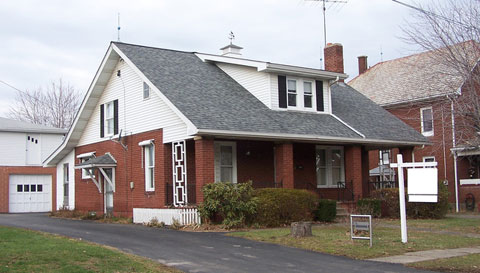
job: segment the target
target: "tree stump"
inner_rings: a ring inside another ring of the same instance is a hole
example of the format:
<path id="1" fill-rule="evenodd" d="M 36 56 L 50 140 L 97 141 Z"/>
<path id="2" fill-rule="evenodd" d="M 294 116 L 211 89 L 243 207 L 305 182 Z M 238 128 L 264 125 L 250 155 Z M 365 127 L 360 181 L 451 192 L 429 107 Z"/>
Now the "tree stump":
<path id="1" fill-rule="evenodd" d="M 293 237 L 299 238 L 300 237 L 307 237 L 312 236 L 312 228 L 311 230 L 312 223 L 310 222 L 294 222 L 292 223 L 291 224 L 291 234 L 289 234 Z"/>

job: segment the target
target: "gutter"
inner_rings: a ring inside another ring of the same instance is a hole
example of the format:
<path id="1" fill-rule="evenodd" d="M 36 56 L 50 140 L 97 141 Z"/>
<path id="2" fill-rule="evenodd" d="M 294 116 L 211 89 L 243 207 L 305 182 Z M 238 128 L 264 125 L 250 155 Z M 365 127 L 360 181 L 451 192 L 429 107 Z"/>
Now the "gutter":
<path id="1" fill-rule="evenodd" d="M 218 130 L 204 129 L 198 129 L 195 135 L 202 136 L 211 135 L 224 137 L 243 138 L 247 137 L 260 139 L 277 140 L 300 140 L 310 142 L 319 142 L 319 141 L 336 143 L 340 142 L 347 143 L 376 144 L 385 144 L 407 146 L 412 146 L 431 145 L 431 143 L 425 142 L 406 141 L 383 140 L 378 139 L 356 138 L 337 137 L 313 135 L 295 134 L 273 133 L 254 132 L 240 131 Z"/>

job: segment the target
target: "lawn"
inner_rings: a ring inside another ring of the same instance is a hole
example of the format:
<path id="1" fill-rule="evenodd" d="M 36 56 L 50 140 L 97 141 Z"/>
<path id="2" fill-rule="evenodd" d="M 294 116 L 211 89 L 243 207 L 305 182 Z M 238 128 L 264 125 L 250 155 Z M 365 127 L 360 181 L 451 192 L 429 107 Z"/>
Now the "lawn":
<path id="1" fill-rule="evenodd" d="M 268 242 L 332 254 L 346 256 L 357 259 L 365 259 L 379 257 L 398 255 L 408 252 L 435 249 L 460 248 L 458 247 L 480 246 L 480 238 L 468 238 L 460 235 L 448 234 L 441 234 L 425 231 L 418 231 L 411 229 L 408 231 L 409 241 L 406 245 L 401 243 L 400 229 L 395 227 L 382 227 L 383 222 L 393 226 L 394 222 L 390 221 L 384 222 L 383 220 L 374 224 L 373 238 L 373 247 L 369 248 L 367 241 L 357 241 L 351 242 L 349 233 L 350 229 L 348 222 L 342 225 L 335 224 L 331 224 L 316 226 L 312 228 L 313 237 L 309 237 L 297 239 L 289 236 L 290 228 L 264 229 L 231 233 L 231 236 L 236 236 L 254 240 Z M 442 228 L 434 229 L 435 225 L 443 227 L 442 220 L 433 220 L 438 222 L 428 223 L 428 220 L 423 220 L 417 224 L 431 226 L 433 230 L 442 230 Z M 445 225 L 449 224 L 451 220 L 446 220 Z M 408 221 L 410 226 L 413 221 Z"/>
<path id="2" fill-rule="evenodd" d="M 430 270 L 446 272 L 451 272 L 480 273 L 480 254 L 473 254 L 465 256 L 436 260 L 415 263 L 407 265 L 416 268 Z"/>
<path id="3" fill-rule="evenodd" d="M 67 272 L 71 273 L 76 272 L 181 272 L 148 259 L 124 253 L 117 250 L 78 240 L 32 231 L 7 227 L 0 227 L 0 272 Z"/>
<path id="4" fill-rule="evenodd" d="M 409 227 L 429 229 L 433 230 L 448 231 L 477 234 L 480 234 L 480 219 L 472 219 L 458 218 L 448 217 L 444 219 L 434 220 L 436 219 L 428 220 L 419 219 L 411 220 L 407 220 L 408 225 Z M 401 221 L 397 220 L 382 220 L 382 223 L 395 225 L 399 226 Z"/>

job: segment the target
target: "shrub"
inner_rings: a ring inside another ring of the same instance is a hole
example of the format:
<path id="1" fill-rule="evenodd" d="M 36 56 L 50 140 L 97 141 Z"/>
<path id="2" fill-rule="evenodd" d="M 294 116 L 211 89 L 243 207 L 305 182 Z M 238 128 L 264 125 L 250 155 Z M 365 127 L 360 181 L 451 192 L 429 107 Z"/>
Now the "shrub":
<path id="1" fill-rule="evenodd" d="M 378 199 L 365 198 L 357 201 L 357 213 L 361 214 L 372 215 L 372 217 L 380 217 L 381 215 L 381 205 L 382 201 Z"/>
<path id="2" fill-rule="evenodd" d="M 204 202 L 199 207 L 200 214 L 203 219 L 207 219 L 214 223 L 217 218 L 222 218 L 222 224 L 227 228 L 243 227 L 247 220 L 252 218 L 256 211 L 257 204 L 255 198 L 253 198 L 253 190 L 251 182 L 237 184 L 229 183 L 214 183 L 208 184 L 203 187 Z"/>
<path id="3" fill-rule="evenodd" d="M 411 218 L 432 218 L 437 219 L 444 218 L 449 209 L 448 196 L 449 195 L 448 188 L 443 183 L 439 181 L 438 188 L 438 203 L 422 203 L 416 202 L 414 203 L 408 202 L 408 197 L 406 197 L 406 206 L 407 216 Z M 375 198 L 383 201 L 386 207 L 386 211 L 387 215 L 393 218 L 399 218 L 399 188 L 393 189 L 384 189 L 375 191 L 371 196 Z M 407 189 L 405 189 L 405 193 L 408 193 Z"/>
<path id="4" fill-rule="evenodd" d="M 260 225 L 270 227 L 286 225 L 296 221 L 309 221 L 313 220 L 313 213 L 317 205 L 318 198 L 315 194 L 304 190 L 276 188 L 266 188 L 254 191 L 258 202 L 257 213 L 255 217 L 254 222 Z"/>
<path id="5" fill-rule="evenodd" d="M 331 222 L 335 219 L 337 210 L 336 209 L 336 201 L 327 199 L 320 199 L 318 203 L 317 209 L 315 211 L 315 220 L 325 222 Z"/>

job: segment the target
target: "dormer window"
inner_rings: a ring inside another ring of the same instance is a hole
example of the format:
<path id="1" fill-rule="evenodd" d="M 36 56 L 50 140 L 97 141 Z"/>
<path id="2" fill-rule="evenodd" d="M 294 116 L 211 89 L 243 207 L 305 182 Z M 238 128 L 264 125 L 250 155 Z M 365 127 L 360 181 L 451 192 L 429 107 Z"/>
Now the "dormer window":
<path id="1" fill-rule="evenodd" d="M 303 82 L 304 100 L 304 107 L 307 108 L 312 108 L 313 97 L 312 88 L 312 82 L 305 81 Z"/>
<path id="2" fill-rule="evenodd" d="M 297 82 L 298 81 L 289 79 L 287 84 L 288 88 L 287 93 L 288 91 L 288 106 L 291 107 L 297 107 Z"/>

